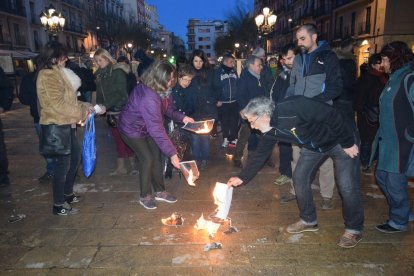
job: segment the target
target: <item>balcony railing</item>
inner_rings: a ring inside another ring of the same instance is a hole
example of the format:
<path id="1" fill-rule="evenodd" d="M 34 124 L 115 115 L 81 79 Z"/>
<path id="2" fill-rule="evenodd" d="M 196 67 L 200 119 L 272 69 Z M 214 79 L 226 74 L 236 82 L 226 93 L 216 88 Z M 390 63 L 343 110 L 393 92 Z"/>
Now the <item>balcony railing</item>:
<path id="1" fill-rule="evenodd" d="M 371 26 L 369 22 L 368 23 L 366 22 L 362 22 L 358 24 L 358 35 L 369 34 L 370 34 L 371 28 Z"/>
<path id="2" fill-rule="evenodd" d="M 20 16 L 25 17 L 26 17 L 26 11 L 24 6 L 22 6 L 18 5 L 14 7 L 11 4 L 10 6 L 10 1 L 6 1 L 2 0 L 1 2 L 0 0 L 0 11 L 6 12 L 11 14 Z"/>
<path id="3" fill-rule="evenodd" d="M 64 29 L 67 31 L 73 32 L 81 34 L 86 34 L 86 30 L 81 26 L 73 24 L 67 24 Z"/>

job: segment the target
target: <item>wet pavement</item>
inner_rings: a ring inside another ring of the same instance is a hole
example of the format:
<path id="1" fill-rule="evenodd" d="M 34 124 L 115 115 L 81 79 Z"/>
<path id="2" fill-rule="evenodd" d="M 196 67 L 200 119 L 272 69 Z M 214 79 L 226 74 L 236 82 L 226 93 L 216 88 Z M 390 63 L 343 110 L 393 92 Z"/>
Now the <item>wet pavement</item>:
<path id="1" fill-rule="evenodd" d="M 37 179 L 45 171 L 45 162 L 38 152 L 38 140 L 28 108 L 16 103 L 13 110 L 0 116 L 4 124 L 11 182 L 10 187 L 0 189 L 0 275 L 7 275 L 334 275 L 414 275 L 414 237 L 412 228 L 407 233 L 385 234 L 375 231 L 374 226 L 387 219 L 387 204 L 372 175 L 363 175 L 361 191 L 365 208 L 365 228 L 362 241 L 353 249 L 340 249 L 336 244 L 344 229 L 341 211 L 341 200 L 335 189 L 334 210 L 318 210 L 319 231 L 296 234 L 286 234 L 286 226 L 298 220 L 298 209 L 295 201 L 284 204 L 279 203 L 280 196 L 288 191 L 290 185 L 278 186 L 272 183 L 279 176 L 277 168 L 266 167 L 247 185 L 234 190 L 232 204 L 229 215 L 239 232 L 230 234 L 222 233 L 228 228 L 223 224 L 214 238 L 209 238 L 207 231 L 194 229 L 195 222 L 203 213 L 206 218 L 215 208 L 212 193 L 216 181 L 223 182 L 239 172 L 225 156 L 225 151 L 219 148 L 221 139 L 213 140 L 212 157 L 206 171 L 202 171 L 196 187 L 191 187 L 176 174 L 166 181 L 167 190 L 179 198 L 176 204 L 158 203 L 157 210 L 145 210 L 138 202 L 139 190 L 137 176 L 108 177 L 109 172 L 114 170 L 116 165 L 115 146 L 103 118 L 97 119 L 97 169 L 89 180 L 81 175 L 76 181 L 75 190 L 83 199 L 75 206 L 81 210 L 78 215 L 63 217 L 52 215 L 52 194 L 51 183 L 40 184 Z M 169 217 L 173 212 L 178 212 L 184 216 L 184 225 L 179 227 L 164 226 L 160 219 Z M 204 252 L 204 246 L 212 242 L 222 243 L 222 248 Z M 25 214 L 25 219 L 9 224 L 8 217 L 13 214 Z M 314 198 L 318 208 L 321 201 L 318 191 L 314 191 Z M 414 183 L 410 182 L 410 195 L 414 199 Z"/>

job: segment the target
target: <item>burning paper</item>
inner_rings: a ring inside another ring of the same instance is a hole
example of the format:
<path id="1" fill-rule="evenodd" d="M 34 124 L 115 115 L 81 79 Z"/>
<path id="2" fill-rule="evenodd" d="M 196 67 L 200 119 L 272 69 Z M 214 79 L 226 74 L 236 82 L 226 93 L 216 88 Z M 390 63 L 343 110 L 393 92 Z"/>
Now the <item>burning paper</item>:
<path id="1" fill-rule="evenodd" d="M 195 161 L 183 161 L 185 162 L 180 162 L 180 167 L 181 171 L 185 178 L 187 182 L 190 186 L 196 186 L 194 182 L 198 179 L 200 175 L 197 165 Z"/>
<path id="2" fill-rule="evenodd" d="M 164 225 L 171 226 L 182 226 L 184 221 L 184 219 L 180 213 L 174 212 L 170 217 L 161 219 L 161 220 Z"/>
<path id="3" fill-rule="evenodd" d="M 199 134 L 205 134 L 210 133 L 211 129 L 212 130 L 214 123 L 215 120 L 213 119 L 209 120 L 201 121 L 197 121 L 193 123 L 186 123 L 182 128 L 196 133 Z"/>
<path id="4" fill-rule="evenodd" d="M 214 203 L 218 206 L 217 208 L 217 212 L 215 216 L 220 219 L 226 219 L 230 209 L 232 198 L 233 187 L 229 187 L 224 183 L 216 182 L 216 184 L 215 188 L 213 192 L 214 199 Z"/>
<path id="5" fill-rule="evenodd" d="M 214 236 L 217 232 L 221 224 L 215 223 L 209 220 L 205 220 L 203 214 L 202 214 L 194 226 L 197 230 L 202 230 L 206 229 L 208 232 L 209 236 Z"/>

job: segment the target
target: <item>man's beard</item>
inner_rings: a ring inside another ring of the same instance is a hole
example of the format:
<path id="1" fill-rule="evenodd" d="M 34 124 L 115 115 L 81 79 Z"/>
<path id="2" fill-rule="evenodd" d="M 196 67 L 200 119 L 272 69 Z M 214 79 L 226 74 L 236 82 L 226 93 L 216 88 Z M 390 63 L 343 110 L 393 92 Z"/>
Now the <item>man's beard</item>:
<path id="1" fill-rule="evenodd" d="M 299 48 L 302 54 L 307 54 L 309 50 L 309 48 L 305 46 L 299 46 Z"/>

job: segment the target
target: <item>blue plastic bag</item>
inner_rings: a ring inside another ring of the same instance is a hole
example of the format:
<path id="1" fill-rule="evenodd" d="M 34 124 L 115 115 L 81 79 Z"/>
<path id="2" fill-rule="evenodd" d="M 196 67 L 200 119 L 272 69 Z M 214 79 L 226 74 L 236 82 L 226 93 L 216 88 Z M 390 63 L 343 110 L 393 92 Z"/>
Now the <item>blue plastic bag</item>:
<path id="1" fill-rule="evenodd" d="M 94 114 L 93 114 L 87 119 L 86 123 L 84 137 L 82 153 L 83 167 L 83 171 L 85 176 L 88 177 L 92 174 L 95 168 L 96 164 L 96 134 L 95 129 Z"/>

